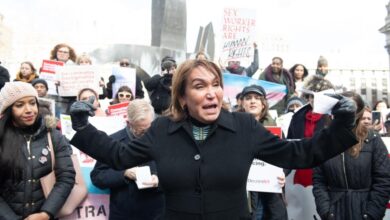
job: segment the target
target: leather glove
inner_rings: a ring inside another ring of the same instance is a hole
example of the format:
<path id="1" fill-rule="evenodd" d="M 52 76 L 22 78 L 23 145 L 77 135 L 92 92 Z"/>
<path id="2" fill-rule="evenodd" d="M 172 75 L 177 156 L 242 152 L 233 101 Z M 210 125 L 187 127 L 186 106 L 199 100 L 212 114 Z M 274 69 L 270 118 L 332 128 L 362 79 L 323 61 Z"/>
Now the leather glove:
<path id="1" fill-rule="evenodd" d="M 91 96 L 88 101 L 77 101 L 72 104 L 70 108 L 70 113 L 72 125 L 72 127 L 75 131 L 79 131 L 83 129 L 89 125 L 88 118 L 89 116 L 93 116 L 95 115 L 94 110 L 97 110 L 96 109 L 93 105 L 95 98 L 94 96 Z"/>
<path id="2" fill-rule="evenodd" d="M 325 94 L 333 98 L 335 98 L 339 100 L 336 104 L 332 109 L 332 114 L 334 117 L 334 121 L 342 125 L 344 125 L 347 129 L 351 130 L 354 128 L 355 124 L 355 119 L 357 108 L 356 103 L 350 98 L 348 98 L 338 94 Z"/>

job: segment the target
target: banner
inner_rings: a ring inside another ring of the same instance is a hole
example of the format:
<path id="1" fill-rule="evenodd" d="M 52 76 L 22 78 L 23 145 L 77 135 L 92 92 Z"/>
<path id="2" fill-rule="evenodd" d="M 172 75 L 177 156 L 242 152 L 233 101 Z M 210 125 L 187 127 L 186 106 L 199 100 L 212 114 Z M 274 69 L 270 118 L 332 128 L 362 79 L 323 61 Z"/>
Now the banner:
<path id="1" fill-rule="evenodd" d="M 113 92 L 113 97 L 111 98 L 114 98 L 117 92 L 120 87 L 125 85 L 129 87 L 131 90 L 135 99 L 136 95 L 136 69 L 132 68 L 122 67 L 116 67 L 114 68 L 113 69 L 113 74 L 115 77 L 115 84 L 114 82 L 112 86 Z"/>
<path id="2" fill-rule="evenodd" d="M 242 64 L 247 65 L 251 63 L 254 51 L 253 44 L 255 41 L 256 17 L 256 11 L 252 9 L 226 8 L 225 8 L 223 13 L 222 30 L 222 49 L 221 58 L 225 64 L 229 61 L 241 61 Z"/>
<path id="3" fill-rule="evenodd" d="M 98 188 L 93 185 L 90 178 L 90 174 L 96 162 L 96 160 L 74 147 L 72 147 L 73 153 L 78 154 L 79 161 L 81 168 L 84 180 L 86 182 L 88 190 L 88 196 L 84 202 L 70 215 L 60 219 L 62 220 L 107 220 L 109 215 L 109 190 L 102 190 Z M 119 116 L 115 116 L 111 117 L 90 117 L 88 121 L 98 129 L 105 132 L 109 135 L 118 131 L 124 127 L 123 118 Z M 69 139 L 71 139 L 75 133 L 71 126 L 71 121 L 69 115 L 61 115 L 61 119 L 62 133 Z"/>
<path id="4" fill-rule="evenodd" d="M 265 90 L 267 94 L 267 100 L 270 108 L 271 107 L 281 100 L 287 94 L 287 90 L 285 85 L 273 83 L 268 81 L 258 80 L 248 77 L 234 74 L 225 73 L 223 74 L 224 92 L 224 97 L 225 101 L 229 103 L 233 106 L 236 102 L 235 98 L 237 94 L 241 92 L 244 87 L 254 84 L 262 86 Z"/>
<path id="5" fill-rule="evenodd" d="M 46 80 L 46 81 L 48 84 L 48 94 L 53 95 L 57 95 L 56 87 L 55 83 L 57 79 L 56 76 L 56 68 L 59 66 L 64 66 L 64 63 L 59 61 L 49 60 L 43 60 L 42 65 L 40 69 L 40 73 L 39 78 Z"/>
<path id="6" fill-rule="evenodd" d="M 101 90 L 99 84 L 100 79 L 100 75 L 103 75 L 105 68 L 101 68 L 97 66 L 89 65 L 84 65 L 80 66 L 74 65 L 66 65 L 68 66 L 57 67 L 56 72 L 57 78 L 60 83 L 58 87 L 58 92 L 59 96 L 77 96 L 80 90 L 86 88 L 90 88 L 94 90 L 99 94 Z"/>
<path id="7" fill-rule="evenodd" d="M 284 176 L 283 169 L 265 162 L 257 159 L 254 159 L 251 166 L 248 176 L 247 183 L 247 191 L 265 192 L 276 193 L 282 193 L 282 187 L 279 185 L 277 177 Z M 282 137 L 282 129 L 279 127 L 269 126 L 271 127 L 266 127 L 270 132 L 277 136 Z"/>

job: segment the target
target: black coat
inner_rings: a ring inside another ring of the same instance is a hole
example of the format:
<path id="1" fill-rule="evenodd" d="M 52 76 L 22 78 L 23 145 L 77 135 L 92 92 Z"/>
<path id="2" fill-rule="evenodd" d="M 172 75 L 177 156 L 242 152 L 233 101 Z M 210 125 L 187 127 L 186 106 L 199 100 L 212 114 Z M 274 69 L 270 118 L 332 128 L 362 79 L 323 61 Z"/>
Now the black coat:
<path id="1" fill-rule="evenodd" d="M 0 66 L 0 89 L 4 86 L 6 82 L 10 82 L 10 76 L 8 70 L 2 66 Z"/>
<path id="2" fill-rule="evenodd" d="M 104 164 L 98 161 L 95 166 L 90 175 L 93 184 L 100 188 L 105 189 L 110 188 L 110 207 L 109 220 L 124 220 L 137 219 L 148 220 L 161 219 L 163 214 L 164 206 L 164 200 L 163 193 L 157 188 L 145 189 L 139 190 L 134 180 L 127 179 L 124 175 L 125 170 L 115 170 Z M 127 143 L 135 138 L 129 133 L 129 129 L 125 128 L 111 135 L 110 137 L 123 143 Z M 148 162 L 147 164 L 143 164 L 151 167 L 152 174 L 156 174 L 155 162 Z"/>
<path id="3" fill-rule="evenodd" d="M 166 204 L 165 219 L 209 220 L 230 219 L 242 219 L 249 218 L 249 213 L 246 194 L 246 185 L 248 173 L 253 159 L 257 158 L 277 166 L 287 168 L 304 168 L 317 165 L 338 154 L 356 143 L 355 136 L 341 125 L 333 124 L 330 130 L 325 130 L 310 140 L 294 141 L 281 140 L 267 130 L 250 115 L 246 113 L 232 113 L 222 110 L 217 120 L 212 125 L 207 138 L 201 144 L 197 144 L 193 136 L 192 126 L 189 120 L 175 122 L 167 117 L 158 117 L 143 137 L 132 142 L 128 143 L 131 147 L 113 140 L 106 135 L 90 125 L 75 134 L 70 142 L 84 152 L 116 169 L 123 169 L 137 165 L 153 159 L 156 163 L 160 182 L 165 194 Z"/>
<path id="4" fill-rule="evenodd" d="M 346 152 L 331 159 L 320 166 L 314 169 L 313 178 L 313 192 L 315 199 L 317 211 L 323 219 L 348 220 L 354 220 L 365 219 L 363 215 L 368 215 L 372 219 L 378 220 L 383 218 L 386 210 L 386 205 L 390 198 L 390 162 L 388 156 L 388 152 L 383 142 L 378 134 L 370 133 L 368 137 L 364 142 L 363 148 L 357 158 L 352 157 L 348 152 Z"/>
<path id="5" fill-rule="evenodd" d="M 170 74 L 164 74 L 163 76 L 159 75 L 155 75 L 147 81 L 145 82 L 145 86 L 147 90 L 151 93 L 150 98 L 152 105 L 154 109 L 157 114 L 161 114 L 164 110 L 168 109 L 169 106 L 171 102 L 171 95 L 172 75 Z"/>
<path id="6" fill-rule="evenodd" d="M 28 215 L 44 211 L 55 216 L 66 200 L 75 182 L 75 173 L 70 156 L 71 152 L 69 144 L 63 135 L 59 131 L 55 130 L 51 131 L 53 146 L 55 153 L 55 167 L 56 183 L 47 200 L 45 199 L 40 182 L 40 178 L 50 173 L 52 168 L 50 153 L 45 156 L 43 152 L 48 147 L 47 130 L 46 126 L 41 126 L 37 132 L 33 135 L 30 143 L 31 155 L 29 155 L 27 148 L 27 143 L 21 147 L 23 155 L 20 155 L 20 159 L 25 161 L 25 167 L 22 181 L 13 184 L 11 180 L 6 181 L 0 188 L 0 219 L 5 220 L 17 220 L 26 218 Z M 43 163 L 39 162 L 40 157 L 46 157 L 47 162 Z"/>

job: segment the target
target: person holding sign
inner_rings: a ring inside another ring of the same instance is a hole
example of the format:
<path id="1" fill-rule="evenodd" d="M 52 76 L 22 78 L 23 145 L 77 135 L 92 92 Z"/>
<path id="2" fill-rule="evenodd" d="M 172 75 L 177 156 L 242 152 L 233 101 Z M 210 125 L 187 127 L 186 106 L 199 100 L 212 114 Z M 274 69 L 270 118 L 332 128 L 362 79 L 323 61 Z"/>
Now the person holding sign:
<path id="1" fill-rule="evenodd" d="M 22 219 L 29 220 L 46 220 L 53 219 L 63 206 L 75 183 L 75 173 L 70 156 L 71 154 L 71 148 L 67 140 L 59 131 L 54 128 L 56 124 L 55 119 L 48 117 L 42 118 L 38 109 L 38 96 L 36 91 L 31 84 L 23 82 L 13 82 L 5 84 L 0 93 L 0 115 L 1 113 L 0 125 L 0 219 L 11 220 L 18 220 Z M 52 172 L 53 167 L 55 172 L 56 182 L 48 197 L 46 199 L 39 179 Z M 48 147 L 49 140 L 52 140 L 55 158 L 55 164 L 53 165 Z"/>
<path id="2" fill-rule="evenodd" d="M 277 193 L 257 192 L 250 192 L 251 205 L 252 211 L 252 220 L 280 219 L 287 219 L 287 210 L 282 195 Z M 268 105 L 264 88 L 258 85 L 252 85 L 244 88 L 241 93 L 242 97 L 242 111 L 247 112 L 253 115 L 255 119 L 265 126 L 276 126 L 276 123 L 268 113 Z M 281 187 L 283 187 L 285 183 L 285 175 L 278 177 L 278 180 Z"/>
<path id="3" fill-rule="evenodd" d="M 138 189 L 135 181 L 137 180 L 136 171 L 137 167 L 121 170 L 114 170 L 107 165 L 98 161 L 91 173 L 91 179 L 93 184 L 102 189 L 110 188 L 110 209 L 109 220 L 126 220 L 133 219 L 152 220 L 161 218 L 164 210 L 164 199 L 162 191 L 156 187 L 158 186 L 158 178 L 156 174 L 155 162 L 148 162 L 142 166 L 149 166 L 152 172 L 152 182 L 147 185 L 152 188 L 144 189 Z M 138 138 L 144 134 L 150 126 L 154 118 L 154 111 L 152 106 L 146 100 L 140 99 L 135 99 L 127 109 L 127 127 L 111 135 L 112 138 L 125 144 L 132 140 Z"/>
<path id="4" fill-rule="evenodd" d="M 243 75 L 246 76 L 251 77 L 255 74 L 258 69 L 259 65 L 259 61 L 257 45 L 256 43 L 253 43 L 254 50 L 254 54 L 253 61 L 250 66 L 246 68 L 241 66 L 240 64 L 241 64 L 239 60 L 232 60 L 228 61 L 228 64 L 226 68 L 225 67 L 225 72 L 233 74 Z"/>
<path id="5" fill-rule="evenodd" d="M 383 219 L 386 210 L 386 206 L 390 198 L 390 162 L 387 149 L 380 136 L 373 130 L 368 128 L 363 119 L 365 108 L 364 100 L 357 94 L 353 92 L 346 92 L 342 95 L 353 98 L 357 105 L 356 123 L 353 130 L 359 142 L 349 149 L 314 169 L 313 176 L 313 190 L 317 211 L 322 219 L 349 220 L 365 219 L 370 220 L 376 220 Z"/>
<path id="6" fill-rule="evenodd" d="M 151 160 L 155 160 L 159 176 L 159 182 L 164 192 L 166 204 L 164 219 L 184 219 L 188 220 L 203 219 L 230 219 L 234 220 L 250 218 L 246 193 L 247 176 L 254 157 L 279 167 L 288 168 L 306 168 L 316 166 L 345 150 L 357 143 L 355 136 L 351 131 L 354 125 L 355 112 L 356 108 L 355 104 L 351 99 L 335 95 L 339 100 L 332 110 L 335 118 L 329 128 L 322 131 L 312 138 L 292 141 L 283 140 L 272 134 L 250 115 L 246 113 L 236 112 L 230 112 L 222 108 L 223 98 L 223 85 L 221 69 L 214 63 L 204 60 L 187 60 L 181 64 L 173 76 L 172 89 L 172 101 L 168 116 L 158 117 L 142 137 L 126 144 L 116 141 L 97 129 L 88 122 L 88 117 L 93 115 L 94 108 L 90 101 L 78 101 L 72 105 L 71 112 L 72 128 L 77 131 L 70 143 L 82 151 L 113 168 L 121 170 L 136 166 Z"/>

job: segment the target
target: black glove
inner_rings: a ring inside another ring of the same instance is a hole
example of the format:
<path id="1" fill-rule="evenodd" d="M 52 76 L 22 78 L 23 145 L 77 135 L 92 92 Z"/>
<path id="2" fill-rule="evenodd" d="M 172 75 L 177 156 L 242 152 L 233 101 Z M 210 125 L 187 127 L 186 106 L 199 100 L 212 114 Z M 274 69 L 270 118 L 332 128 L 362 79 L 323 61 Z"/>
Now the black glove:
<path id="1" fill-rule="evenodd" d="M 91 96 L 88 101 L 77 101 L 72 104 L 70 108 L 70 113 L 72 125 L 72 127 L 75 131 L 79 131 L 85 128 L 89 124 L 88 119 L 89 116 L 93 116 L 95 115 L 94 110 L 97 110 L 96 109 L 93 105 L 95 98 L 94 96 Z"/>
<path id="2" fill-rule="evenodd" d="M 115 83 L 116 79 L 117 78 L 113 75 L 109 76 L 109 83 L 112 83 L 110 84 Z"/>
<path id="3" fill-rule="evenodd" d="M 335 98 L 339 100 L 336 104 L 332 109 L 332 114 L 334 117 L 334 121 L 345 126 L 347 129 L 351 130 L 354 128 L 355 124 L 355 119 L 357 108 L 356 103 L 350 98 L 348 98 L 338 94 L 325 94 L 333 98 Z"/>

